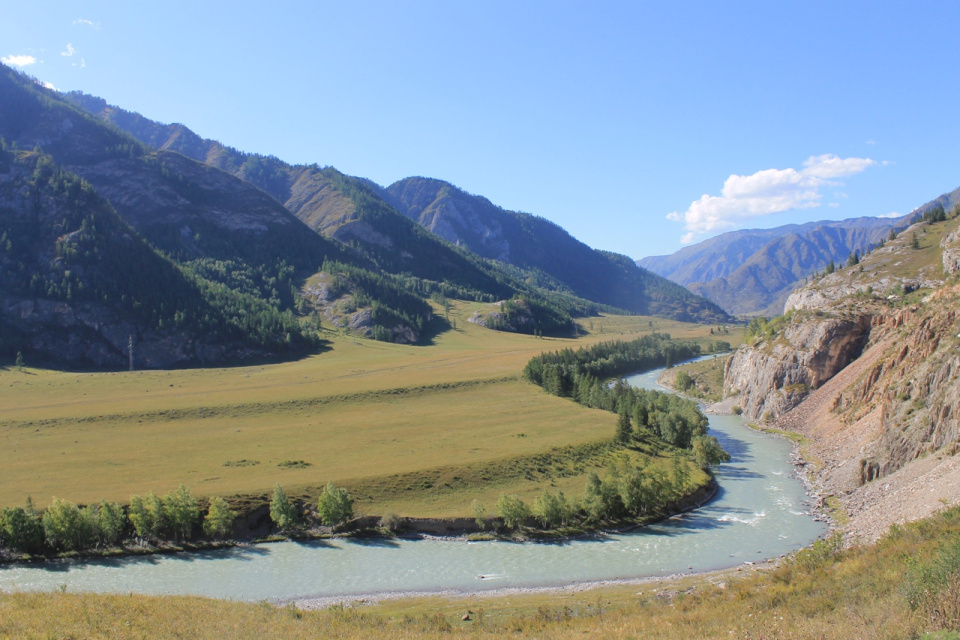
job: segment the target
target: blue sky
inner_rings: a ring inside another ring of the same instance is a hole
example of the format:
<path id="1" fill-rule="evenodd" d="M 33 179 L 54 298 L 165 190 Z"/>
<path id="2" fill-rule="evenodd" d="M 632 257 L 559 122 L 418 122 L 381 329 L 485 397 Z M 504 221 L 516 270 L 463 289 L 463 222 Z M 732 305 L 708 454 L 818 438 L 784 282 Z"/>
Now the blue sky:
<path id="1" fill-rule="evenodd" d="M 591 246 L 639 257 L 665 253 L 726 230 L 817 220 L 903 213 L 959 185 L 957 48 L 951 36 L 960 20 L 960 2 L 804 2 L 448 2 L 6 2 L 0 27 L 0 58 L 62 91 L 79 89 L 161 122 L 182 122 L 201 135 L 244 150 L 273 155 L 290 162 L 327 164 L 385 185 L 412 174 L 441 178 L 504 207 L 548 217 Z"/>

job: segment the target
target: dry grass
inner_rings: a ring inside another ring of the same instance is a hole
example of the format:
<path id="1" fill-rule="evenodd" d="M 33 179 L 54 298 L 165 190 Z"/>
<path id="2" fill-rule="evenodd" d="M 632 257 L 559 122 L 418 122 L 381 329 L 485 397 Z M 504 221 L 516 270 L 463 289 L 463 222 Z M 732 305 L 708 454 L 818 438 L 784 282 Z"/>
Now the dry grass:
<path id="1" fill-rule="evenodd" d="M 593 322 L 593 332 L 578 339 L 544 339 L 489 331 L 465 322 L 476 305 L 463 303 L 451 309 L 459 329 L 438 335 L 431 346 L 406 346 L 367 341 L 328 331 L 330 350 L 296 362 L 229 368 L 111 373 L 68 373 L 44 370 L 0 370 L 0 443 L 9 454 L 0 470 L 0 505 L 21 504 L 28 494 L 42 507 L 55 495 L 81 504 L 103 498 L 124 502 L 134 493 L 168 491 L 183 482 L 197 495 L 254 496 L 268 493 L 276 482 L 295 491 L 322 486 L 329 480 L 348 487 L 362 487 L 370 498 L 357 505 L 369 512 L 432 516 L 471 515 L 469 502 L 476 498 L 493 503 L 502 490 L 530 497 L 550 485 L 580 494 L 583 474 L 597 465 L 583 464 L 572 474 L 518 474 L 496 483 L 496 470 L 524 464 L 523 459 L 561 447 L 574 447 L 611 438 L 615 428 L 615 416 L 548 395 L 517 377 L 528 359 L 539 352 L 616 338 L 631 338 L 655 330 L 706 341 L 708 328 L 643 317 L 608 316 L 582 321 L 586 331 Z M 397 485 L 396 476 L 439 471 L 456 480 L 446 491 Z M 288 461 L 304 461 L 307 465 L 283 465 Z"/>

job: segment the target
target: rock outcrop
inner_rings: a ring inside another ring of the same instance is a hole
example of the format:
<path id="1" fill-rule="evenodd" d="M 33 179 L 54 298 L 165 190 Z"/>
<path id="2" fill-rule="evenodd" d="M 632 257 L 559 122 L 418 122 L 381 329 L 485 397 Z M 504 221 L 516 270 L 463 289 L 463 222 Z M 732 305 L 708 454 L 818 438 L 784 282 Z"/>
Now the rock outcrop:
<path id="1" fill-rule="evenodd" d="M 785 327 L 780 334 L 739 350 L 727 361 L 724 374 L 724 395 L 739 394 L 739 403 L 746 416 L 755 419 L 773 420 L 798 405 L 810 391 L 819 387 L 859 356 L 869 336 L 870 320 L 866 315 L 836 318 L 811 315 Z"/>
<path id="2" fill-rule="evenodd" d="M 953 274 L 960 270 L 960 229 L 945 236 L 939 245 L 943 251 L 942 260 L 943 270 L 945 274 Z"/>

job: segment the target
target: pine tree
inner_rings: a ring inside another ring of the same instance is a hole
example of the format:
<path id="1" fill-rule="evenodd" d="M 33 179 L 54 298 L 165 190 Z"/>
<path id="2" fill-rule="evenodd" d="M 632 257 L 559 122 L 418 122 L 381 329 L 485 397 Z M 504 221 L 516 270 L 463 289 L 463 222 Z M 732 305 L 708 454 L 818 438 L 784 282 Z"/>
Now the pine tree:
<path id="1" fill-rule="evenodd" d="M 617 442 L 624 444 L 629 443 L 632 437 L 633 432 L 629 416 L 625 410 L 619 413 L 618 417 L 616 437 Z"/>

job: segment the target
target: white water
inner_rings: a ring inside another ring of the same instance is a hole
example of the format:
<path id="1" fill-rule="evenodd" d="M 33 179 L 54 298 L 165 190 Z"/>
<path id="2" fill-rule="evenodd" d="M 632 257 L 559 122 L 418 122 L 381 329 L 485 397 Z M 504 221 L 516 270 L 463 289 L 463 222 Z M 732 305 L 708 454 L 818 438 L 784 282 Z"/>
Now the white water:
<path id="1" fill-rule="evenodd" d="M 134 592 L 160 594 L 191 594 L 247 600 L 352 595 L 400 591 L 481 590 L 514 587 L 551 586 L 590 581 L 657 576 L 714 569 L 775 557 L 807 545 L 824 532 L 826 527 L 806 513 L 804 491 L 789 462 L 790 445 L 786 441 L 751 431 L 735 416 L 710 416 L 710 428 L 733 459 L 715 470 L 720 489 L 714 501 L 695 511 L 631 533 L 552 543 L 471 542 L 439 540 L 335 540 L 304 543 L 289 542 L 251 546 L 211 552 L 103 560 L 57 561 L 34 565 L 10 565 L 0 568 L 0 590 L 54 590 L 66 585 L 67 591 Z M 627 378 L 635 386 L 653 389 L 659 370 Z"/>

